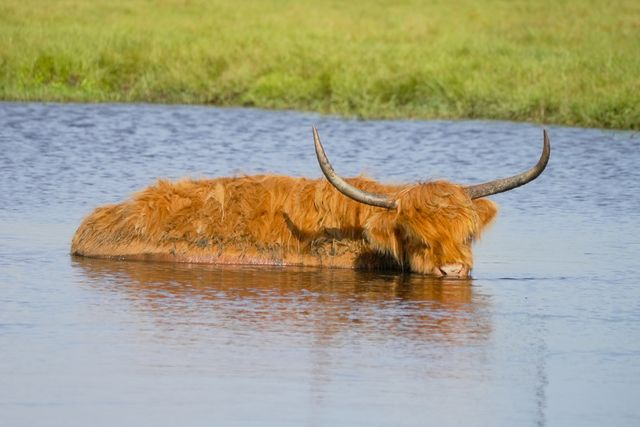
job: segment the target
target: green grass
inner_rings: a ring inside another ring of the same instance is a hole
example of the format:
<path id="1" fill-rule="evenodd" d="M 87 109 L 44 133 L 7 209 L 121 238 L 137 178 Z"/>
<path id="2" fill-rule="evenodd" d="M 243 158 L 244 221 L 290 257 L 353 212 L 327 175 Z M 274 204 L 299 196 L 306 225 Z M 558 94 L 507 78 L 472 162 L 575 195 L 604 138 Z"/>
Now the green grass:
<path id="1" fill-rule="evenodd" d="M 368 118 L 474 118 L 518 120 L 598 127 L 640 129 L 640 2 L 636 0 L 557 0 L 361 1 L 247 0 L 226 1 L 204 0 L 3 0 L 0 4 L 0 100 L 107 101 L 216 104 L 300 109 Z"/>

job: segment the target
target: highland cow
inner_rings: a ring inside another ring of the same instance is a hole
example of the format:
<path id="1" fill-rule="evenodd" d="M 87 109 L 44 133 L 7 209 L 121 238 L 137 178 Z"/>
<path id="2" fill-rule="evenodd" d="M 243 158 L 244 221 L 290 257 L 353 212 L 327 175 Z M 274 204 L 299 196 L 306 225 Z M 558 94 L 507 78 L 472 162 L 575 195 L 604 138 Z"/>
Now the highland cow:
<path id="1" fill-rule="evenodd" d="M 375 269 L 394 269 L 439 276 L 467 277 L 473 265 L 471 245 L 497 214 L 497 205 L 484 197 L 513 189 L 532 181 L 545 169 L 550 155 L 550 142 L 545 130 L 542 155 L 534 167 L 513 177 L 467 186 L 439 181 L 400 185 L 386 185 L 362 177 L 343 179 L 334 172 L 314 127 L 313 134 L 318 162 L 327 180 L 271 175 L 246 176 L 172 182 L 161 180 L 122 203 L 99 207 L 84 220 L 72 239 L 71 254 L 91 257 L 195 263 L 287 265 Z"/>

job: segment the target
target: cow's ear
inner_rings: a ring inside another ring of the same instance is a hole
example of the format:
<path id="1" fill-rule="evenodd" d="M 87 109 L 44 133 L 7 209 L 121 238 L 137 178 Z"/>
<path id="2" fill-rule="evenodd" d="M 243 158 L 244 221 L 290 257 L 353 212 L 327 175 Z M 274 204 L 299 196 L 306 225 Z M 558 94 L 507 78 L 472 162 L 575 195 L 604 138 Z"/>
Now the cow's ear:
<path id="1" fill-rule="evenodd" d="M 399 260 L 402 252 L 402 243 L 400 235 L 400 231 L 397 226 L 395 221 L 396 213 L 392 211 L 375 213 L 365 224 L 365 234 L 369 243 L 374 250 L 391 255 L 395 258 Z"/>
<path id="2" fill-rule="evenodd" d="M 497 204 L 489 199 L 482 198 L 473 201 L 474 205 L 480 221 L 480 230 L 484 229 L 486 226 L 492 222 L 496 215 L 498 210 Z"/>

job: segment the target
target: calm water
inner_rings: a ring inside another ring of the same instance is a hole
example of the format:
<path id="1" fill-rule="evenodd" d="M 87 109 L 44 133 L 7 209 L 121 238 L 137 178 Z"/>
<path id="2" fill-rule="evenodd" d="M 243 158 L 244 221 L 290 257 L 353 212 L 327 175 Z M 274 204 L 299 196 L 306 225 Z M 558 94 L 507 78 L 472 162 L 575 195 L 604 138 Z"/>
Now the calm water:
<path id="1" fill-rule="evenodd" d="M 98 205 L 119 201 L 161 177 L 175 178 L 270 172 L 320 177 L 313 150 L 310 127 L 316 123 L 338 172 L 347 176 L 364 172 L 383 181 L 412 181 L 443 177 L 468 184 L 515 173 L 532 165 L 541 150 L 542 133 L 539 126 L 499 122 L 352 121 L 301 113 L 175 106 L 18 104 L 0 103 L 0 424 L 4 426 L 224 425 L 291 426 L 449 426 L 640 425 L 640 135 L 636 133 L 551 127 L 552 159 L 546 173 L 526 187 L 493 198 L 502 206 L 497 222 L 476 247 L 474 280 L 446 282 L 422 277 L 335 270 L 197 266 L 74 259 L 68 253 L 71 236 L 84 215 Z"/>

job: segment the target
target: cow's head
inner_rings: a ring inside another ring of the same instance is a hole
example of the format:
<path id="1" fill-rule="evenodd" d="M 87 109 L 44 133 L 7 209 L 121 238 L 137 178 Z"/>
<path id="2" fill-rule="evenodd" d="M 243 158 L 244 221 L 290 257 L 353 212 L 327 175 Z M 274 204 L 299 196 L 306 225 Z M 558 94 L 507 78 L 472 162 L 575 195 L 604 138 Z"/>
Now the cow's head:
<path id="1" fill-rule="evenodd" d="M 537 164 L 529 170 L 514 176 L 475 185 L 465 186 L 442 181 L 426 182 L 406 187 L 394 194 L 385 195 L 375 194 L 361 190 L 348 183 L 335 173 L 322 147 L 317 130 L 313 128 L 316 153 L 321 169 L 331 184 L 343 194 L 358 202 L 382 208 L 373 213 L 365 225 L 366 237 L 374 249 L 392 255 L 400 264 L 420 273 L 454 277 L 467 277 L 473 265 L 471 245 L 497 214 L 497 205 L 484 197 L 514 189 L 535 179 L 546 167 L 550 154 L 549 138 L 545 129 L 543 152 Z"/>

